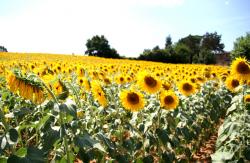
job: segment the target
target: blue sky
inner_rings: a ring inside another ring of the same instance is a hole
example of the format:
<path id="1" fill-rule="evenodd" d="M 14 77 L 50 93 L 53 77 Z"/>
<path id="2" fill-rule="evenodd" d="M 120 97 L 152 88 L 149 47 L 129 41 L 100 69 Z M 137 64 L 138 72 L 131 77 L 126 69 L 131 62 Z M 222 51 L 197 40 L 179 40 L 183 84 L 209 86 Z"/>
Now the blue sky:
<path id="1" fill-rule="evenodd" d="M 144 49 L 152 48 L 157 45 L 164 47 L 165 40 L 166 36 L 171 35 L 174 43 L 181 38 L 191 34 L 203 35 L 207 32 L 216 32 L 222 36 L 222 41 L 225 45 L 225 50 L 230 51 L 233 47 L 233 43 L 237 37 L 243 36 L 246 32 L 250 32 L 250 0 L 0 0 L 0 44 L 6 47 L 9 51 L 16 52 L 36 52 L 69 54 L 73 53 L 78 54 L 83 54 L 86 49 L 85 44 L 87 39 L 95 35 L 104 35 L 109 41 L 110 45 L 118 51 L 122 55 L 130 57 L 135 57 L 142 53 Z"/>

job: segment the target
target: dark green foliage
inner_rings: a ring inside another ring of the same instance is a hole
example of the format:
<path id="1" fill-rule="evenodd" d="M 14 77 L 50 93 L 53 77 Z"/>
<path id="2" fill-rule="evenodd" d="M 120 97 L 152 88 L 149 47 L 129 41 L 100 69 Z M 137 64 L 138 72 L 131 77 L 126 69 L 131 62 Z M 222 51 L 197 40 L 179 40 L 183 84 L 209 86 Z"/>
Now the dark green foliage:
<path id="1" fill-rule="evenodd" d="M 231 54 L 231 59 L 234 59 L 241 56 L 242 57 L 246 57 L 249 61 L 250 59 L 250 33 L 246 33 L 246 36 L 242 36 L 236 39 L 236 41 L 234 43 L 234 49 Z"/>
<path id="2" fill-rule="evenodd" d="M 185 45 L 189 48 L 190 51 L 189 56 L 189 63 L 193 63 L 193 58 L 194 56 L 199 54 L 200 50 L 200 43 L 202 39 L 202 36 L 196 35 L 190 35 L 184 38 L 180 39 L 178 43 L 181 43 Z"/>
<path id="3" fill-rule="evenodd" d="M 8 48 L 3 47 L 5 46 L 0 46 L 0 52 L 8 52 L 7 49 Z"/>
<path id="4" fill-rule="evenodd" d="M 172 46 L 172 39 L 170 35 L 169 34 L 166 38 L 165 47 L 165 49 L 171 48 Z"/>
<path id="5" fill-rule="evenodd" d="M 107 39 L 102 35 L 101 36 L 95 35 L 97 36 L 94 36 L 90 39 L 88 39 L 86 45 L 87 49 L 85 53 L 90 56 L 95 56 L 107 58 L 120 58 L 119 54 L 117 52 L 114 48 L 111 48 Z"/>
<path id="6" fill-rule="evenodd" d="M 143 53 L 138 57 L 139 60 L 158 61 L 158 62 L 179 63 L 196 63 L 211 64 L 215 64 L 216 62 L 216 57 L 214 56 L 218 55 L 223 52 L 224 45 L 221 41 L 221 35 L 218 35 L 217 32 L 213 32 L 215 33 L 207 33 L 202 36 L 198 35 L 189 35 L 186 37 L 180 39 L 177 43 L 173 44 L 172 45 L 172 40 L 170 36 L 171 35 L 167 36 L 164 49 L 159 48 L 159 46 L 154 47 L 152 50 L 148 49 L 145 49 Z"/>
<path id="7" fill-rule="evenodd" d="M 215 53 L 219 53 L 223 52 L 224 46 L 223 42 L 222 44 L 221 41 L 221 35 L 218 35 L 217 32 L 212 33 L 208 33 L 208 31 L 203 37 L 201 41 L 201 45 L 202 49 L 203 49 L 214 52 Z"/>

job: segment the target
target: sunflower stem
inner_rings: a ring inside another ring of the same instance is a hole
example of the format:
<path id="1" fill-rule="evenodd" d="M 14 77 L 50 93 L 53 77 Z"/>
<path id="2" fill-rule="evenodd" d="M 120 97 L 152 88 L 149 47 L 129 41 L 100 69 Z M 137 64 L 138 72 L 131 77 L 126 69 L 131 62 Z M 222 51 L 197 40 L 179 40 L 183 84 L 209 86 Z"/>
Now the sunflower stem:
<path id="1" fill-rule="evenodd" d="M 69 81 L 68 83 L 72 90 L 76 98 L 75 99 L 77 103 L 77 104 L 81 109 L 82 107 L 80 100 L 79 95 L 75 89 L 75 88 Z"/>
<path id="2" fill-rule="evenodd" d="M 242 101 L 241 103 L 243 111 L 243 133 L 242 131 L 243 135 L 245 132 L 246 127 L 247 129 L 246 123 L 246 119 L 248 112 L 247 114 L 246 103 L 244 102 L 245 90 L 246 92 L 246 87 L 247 86 L 243 85 L 242 97 Z M 242 152 L 245 148 L 245 142 L 246 144 L 245 140 L 245 136 L 241 137 L 243 138 L 243 142 L 240 148 L 241 148 L 240 152 L 239 156 L 240 154 L 240 157 L 243 155 Z"/>
<path id="3" fill-rule="evenodd" d="M 63 137 L 64 148 L 65 148 L 67 159 L 67 163 L 70 163 L 69 149 L 68 148 L 67 134 L 66 133 Z M 42 80 L 42 79 L 39 78 L 39 79 L 43 85 L 52 97 L 55 103 L 59 106 L 59 102 L 55 95 L 47 86 Z M 62 112 L 61 111 L 60 109 L 59 111 L 59 121 L 64 130 L 65 130 L 64 118 L 62 117 L 64 116 Z"/>
<path id="4" fill-rule="evenodd" d="M 160 120 L 161 122 L 161 117 L 162 111 L 161 107 L 159 107 L 158 114 L 158 124 L 157 128 L 160 128 L 161 127 L 161 123 Z"/>

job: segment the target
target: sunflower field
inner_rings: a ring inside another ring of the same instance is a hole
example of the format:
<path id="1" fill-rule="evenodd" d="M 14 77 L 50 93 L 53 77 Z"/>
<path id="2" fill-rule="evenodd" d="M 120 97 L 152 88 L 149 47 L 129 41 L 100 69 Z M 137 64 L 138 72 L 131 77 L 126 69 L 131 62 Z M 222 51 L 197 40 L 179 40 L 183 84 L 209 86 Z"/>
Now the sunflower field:
<path id="1" fill-rule="evenodd" d="M 83 162 L 120 163 L 133 162 L 138 163 L 163 162 L 195 162 L 194 157 L 211 135 L 218 132 L 215 151 L 211 156 L 212 162 L 231 162 L 238 161 L 245 162 L 250 161 L 250 66 L 246 58 L 238 58 L 232 62 L 231 66 L 183 64 L 168 64 L 120 59 L 106 59 L 95 57 L 45 54 L 0 53 L 0 162 L 31 163 L 56 162 L 60 163 Z"/>

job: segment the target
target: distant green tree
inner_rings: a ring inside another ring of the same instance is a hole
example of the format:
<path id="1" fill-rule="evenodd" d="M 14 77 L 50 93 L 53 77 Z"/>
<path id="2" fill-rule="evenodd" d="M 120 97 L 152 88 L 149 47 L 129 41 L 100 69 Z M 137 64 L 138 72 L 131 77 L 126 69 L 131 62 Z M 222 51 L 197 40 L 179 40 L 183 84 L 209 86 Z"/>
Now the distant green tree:
<path id="1" fill-rule="evenodd" d="M 181 43 L 185 45 L 190 49 L 189 62 L 189 63 L 193 63 L 193 58 L 194 56 L 199 54 L 200 50 L 200 44 L 202 37 L 203 36 L 195 35 L 190 35 L 186 37 L 179 40 L 178 43 Z M 195 61 L 194 63 L 196 63 Z"/>
<path id="2" fill-rule="evenodd" d="M 165 49 L 160 49 L 160 47 L 159 46 L 155 46 L 152 50 L 148 49 L 144 50 L 144 52 L 140 55 L 138 59 L 154 61 L 166 62 L 173 63 L 194 63 L 213 64 L 215 63 L 216 55 L 218 55 L 223 52 L 224 46 L 224 45 L 221 41 L 221 35 L 218 35 L 217 32 L 211 33 L 207 33 L 202 36 L 198 35 L 189 35 L 185 37 L 180 39 L 177 43 L 173 44 L 170 35 L 166 37 L 165 45 Z"/>
<path id="3" fill-rule="evenodd" d="M 212 33 L 208 33 L 208 32 L 204 35 L 203 36 L 201 42 L 201 49 L 208 51 L 206 50 L 211 51 L 215 54 L 217 54 L 223 52 L 224 46 L 223 42 L 222 44 L 221 41 L 221 35 L 218 35 L 217 32 Z"/>
<path id="4" fill-rule="evenodd" d="M 158 45 L 156 46 L 152 49 L 152 51 L 156 51 L 160 50 L 160 47 Z"/>
<path id="5" fill-rule="evenodd" d="M 181 43 L 177 43 L 174 47 L 174 50 L 173 59 L 175 63 L 187 63 L 189 62 L 191 50 L 190 49 L 187 45 Z"/>
<path id="6" fill-rule="evenodd" d="M 6 48 L 4 46 L 0 46 L 0 52 L 8 52 Z"/>
<path id="7" fill-rule="evenodd" d="M 90 39 L 88 39 L 86 45 L 87 49 L 85 53 L 89 55 L 90 56 L 95 56 L 109 58 L 118 58 L 120 57 L 116 50 L 115 49 L 110 47 L 108 40 L 102 35 L 101 36 L 95 35 L 97 36 L 94 36 Z"/>
<path id="8" fill-rule="evenodd" d="M 137 58 L 140 60 L 154 61 L 159 62 L 170 62 L 170 54 L 166 51 L 168 50 L 162 49 L 160 49 L 159 46 L 155 46 L 152 50 L 148 49 L 145 49 L 142 54 L 139 54 L 141 55 Z"/>
<path id="9" fill-rule="evenodd" d="M 165 45 L 165 49 L 167 49 L 171 47 L 172 47 L 172 39 L 170 35 L 169 34 L 166 38 Z"/>
<path id="10" fill-rule="evenodd" d="M 236 58 L 237 57 L 246 57 L 249 61 L 250 59 L 250 33 L 246 33 L 246 36 L 242 36 L 236 39 L 236 41 L 234 43 L 234 48 L 230 55 L 232 60 Z"/>
<path id="11" fill-rule="evenodd" d="M 215 56 L 216 54 L 210 50 L 205 49 L 201 49 L 201 50 L 197 59 L 198 59 L 197 63 L 210 64 L 214 64 L 216 63 Z"/>

